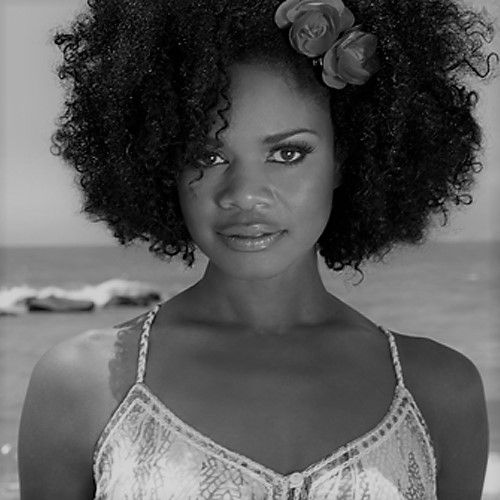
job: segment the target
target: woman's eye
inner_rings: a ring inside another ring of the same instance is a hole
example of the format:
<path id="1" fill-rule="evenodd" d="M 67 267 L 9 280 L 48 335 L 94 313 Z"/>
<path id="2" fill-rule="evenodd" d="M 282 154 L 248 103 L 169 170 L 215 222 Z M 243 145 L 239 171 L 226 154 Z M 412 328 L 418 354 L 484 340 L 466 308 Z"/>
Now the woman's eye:
<path id="1" fill-rule="evenodd" d="M 281 145 L 273 149 L 271 153 L 278 153 L 277 157 L 281 157 L 282 161 L 277 160 L 278 163 L 292 164 L 296 164 L 302 162 L 308 154 L 312 152 L 314 148 L 306 143 L 299 143 L 295 144 L 289 144 Z"/>
<path id="2" fill-rule="evenodd" d="M 200 161 L 201 164 L 207 167 L 217 166 L 218 165 L 222 163 L 215 163 L 212 158 L 222 157 L 217 153 L 212 151 L 208 151 L 205 155 Z"/>

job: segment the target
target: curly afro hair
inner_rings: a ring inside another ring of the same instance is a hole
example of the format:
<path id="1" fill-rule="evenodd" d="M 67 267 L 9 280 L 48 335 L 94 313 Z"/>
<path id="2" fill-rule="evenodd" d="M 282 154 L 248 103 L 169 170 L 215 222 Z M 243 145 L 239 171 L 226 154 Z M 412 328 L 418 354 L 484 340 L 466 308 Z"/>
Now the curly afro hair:
<path id="1" fill-rule="evenodd" d="M 84 195 L 84 211 L 95 221 L 105 221 L 122 245 L 137 240 L 148 241 L 150 250 L 160 258 L 180 254 L 189 267 L 193 265 L 195 246 L 184 223 L 175 185 L 183 165 L 195 165 L 203 153 L 210 128 L 209 113 L 215 109 L 224 123 L 218 134 L 229 125 L 224 115 L 232 106 L 227 96 L 230 87 L 229 66 L 236 62 L 262 62 L 280 66 L 294 76 L 300 87 L 317 93 L 318 82 L 310 59 L 294 51 L 288 40 L 288 30 L 276 27 L 273 14 L 282 0 L 88 0 L 88 8 L 76 17 L 69 28 L 56 31 L 54 41 L 64 55 L 57 72 L 66 89 L 65 105 L 52 138 L 52 152 L 74 167 Z M 330 98 L 335 147 L 343 181 L 333 197 L 332 215 L 316 245 L 328 268 L 339 271 L 349 266 L 358 271 L 362 263 L 373 256 L 380 259 L 397 243 L 421 243 L 428 234 L 432 214 L 443 213 L 445 225 L 450 205 L 470 204 L 475 174 L 480 171 L 481 129 L 473 114 L 479 96 L 464 83 L 470 77 L 485 77 L 490 74 L 490 61 L 499 56 L 484 49 L 494 36 L 493 22 L 485 10 L 478 12 L 448 0 L 344 0 L 365 31 L 377 35 L 381 69 L 364 86 L 349 85 L 341 90 L 324 87 Z"/>

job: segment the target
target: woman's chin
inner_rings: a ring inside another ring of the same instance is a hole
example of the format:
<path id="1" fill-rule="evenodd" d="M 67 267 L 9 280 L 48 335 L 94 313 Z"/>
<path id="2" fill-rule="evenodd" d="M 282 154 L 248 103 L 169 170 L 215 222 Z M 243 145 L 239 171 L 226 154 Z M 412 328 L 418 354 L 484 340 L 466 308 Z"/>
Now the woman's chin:
<path id="1" fill-rule="evenodd" d="M 268 279 L 278 275 L 284 272 L 287 266 L 286 262 L 281 255 L 256 255 L 256 253 L 238 253 L 238 255 L 230 257 L 220 254 L 209 259 L 222 273 L 231 276 L 232 278 L 244 280 L 253 280 Z"/>

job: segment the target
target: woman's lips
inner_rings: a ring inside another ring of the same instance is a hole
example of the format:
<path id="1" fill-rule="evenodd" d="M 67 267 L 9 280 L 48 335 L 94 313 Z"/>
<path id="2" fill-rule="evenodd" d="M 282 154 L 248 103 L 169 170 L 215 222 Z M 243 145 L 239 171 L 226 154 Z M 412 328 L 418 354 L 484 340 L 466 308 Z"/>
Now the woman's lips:
<path id="1" fill-rule="evenodd" d="M 261 236 L 249 236 L 236 234 L 234 235 L 227 235 L 218 233 L 221 237 L 226 245 L 233 250 L 246 252 L 259 251 L 263 250 L 272 245 L 282 237 L 286 231 L 282 230 L 274 233 L 264 234 Z"/>

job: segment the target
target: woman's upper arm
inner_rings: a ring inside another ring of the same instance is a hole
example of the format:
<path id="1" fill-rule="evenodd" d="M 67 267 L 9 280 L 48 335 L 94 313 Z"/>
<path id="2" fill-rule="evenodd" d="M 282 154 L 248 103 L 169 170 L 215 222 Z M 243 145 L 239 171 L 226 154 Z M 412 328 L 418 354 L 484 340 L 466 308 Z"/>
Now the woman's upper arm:
<path id="1" fill-rule="evenodd" d="M 441 468 L 438 479 L 438 499 L 443 500 L 480 500 L 481 496 L 488 457 L 488 437 L 489 439 L 487 412 L 483 384 L 478 369 L 469 359 L 453 351 L 453 355 L 448 354 L 445 361 L 448 365 L 446 371 L 447 377 L 442 388 L 444 392 L 443 399 L 443 417 L 440 423 L 439 438 L 441 460 Z"/>
<path id="2" fill-rule="evenodd" d="M 399 335 L 398 339 L 405 382 L 415 398 L 429 428 L 438 464 L 437 491 L 439 500 L 480 500 L 488 456 L 488 425 L 483 384 L 478 369 L 468 358 L 455 350 L 428 338 Z"/>
<path id="3" fill-rule="evenodd" d="M 95 377 L 92 373 L 93 362 L 89 357 L 89 350 L 82 347 L 81 341 L 72 339 L 52 348 L 39 360 L 32 373 L 24 403 L 21 418 L 18 443 L 18 457 L 21 499 L 26 500 L 64 499 L 83 500 L 91 500 L 93 492 L 92 461 L 93 438 L 95 431 L 92 426 L 96 419 L 91 416 L 96 386 Z"/>

